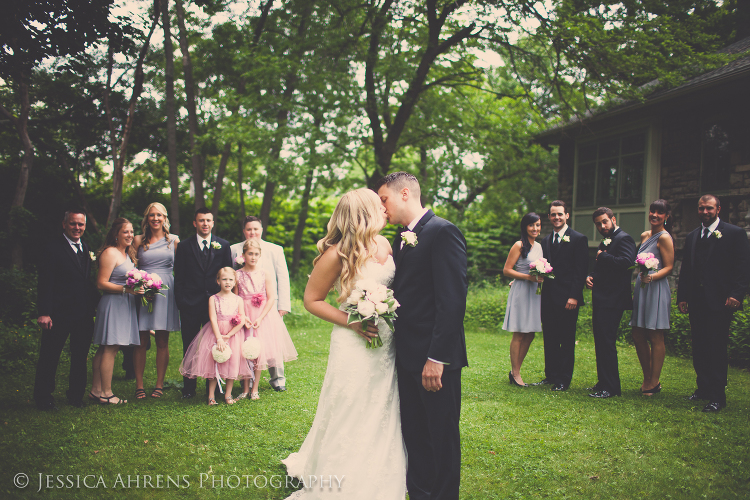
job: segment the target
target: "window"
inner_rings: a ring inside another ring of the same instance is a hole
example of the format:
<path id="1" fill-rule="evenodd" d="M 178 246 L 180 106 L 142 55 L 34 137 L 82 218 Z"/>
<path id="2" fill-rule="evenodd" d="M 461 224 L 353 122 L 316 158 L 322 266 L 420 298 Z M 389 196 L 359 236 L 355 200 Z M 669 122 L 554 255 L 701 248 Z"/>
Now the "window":
<path id="1" fill-rule="evenodd" d="M 727 190 L 735 186 L 731 186 L 731 174 L 737 165 L 750 164 L 750 147 L 748 143 L 750 139 L 750 125 L 729 121 L 718 120 L 705 125 L 702 134 L 702 157 L 701 192 L 707 192 Z"/>
<path id="2" fill-rule="evenodd" d="M 637 133 L 578 146 L 578 162 L 576 192 L 576 207 L 611 206 L 643 203 L 646 138 L 646 132 Z"/>

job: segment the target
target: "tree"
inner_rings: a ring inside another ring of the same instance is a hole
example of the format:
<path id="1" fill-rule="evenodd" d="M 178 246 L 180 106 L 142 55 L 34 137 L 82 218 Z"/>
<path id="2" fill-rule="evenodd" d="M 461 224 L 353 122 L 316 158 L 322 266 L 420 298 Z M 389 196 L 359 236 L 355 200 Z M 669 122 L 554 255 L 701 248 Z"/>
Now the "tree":
<path id="1" fill-rule="evenodd" d="M 174 54 L 173 50 L 169 8 L 169 0 L 160 0 L 160 6 L 164 36 L 165 68 L 165 100 L 167 143 L 167 155 L 169 166 L 169 174 L 171 191 L 170 218 L 172 232 L 179 235 L 180 229 L 179 198 L 179 179 L 177 157 L 176 118 L 174 82 Z"/>

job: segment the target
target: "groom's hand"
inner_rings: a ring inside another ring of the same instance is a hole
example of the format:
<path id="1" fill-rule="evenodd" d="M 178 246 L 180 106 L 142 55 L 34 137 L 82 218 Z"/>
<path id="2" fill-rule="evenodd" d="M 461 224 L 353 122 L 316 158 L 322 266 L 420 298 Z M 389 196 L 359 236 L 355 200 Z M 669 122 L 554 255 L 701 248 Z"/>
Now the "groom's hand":
<path id="1" fill-rule="evenodd" d="M 423 369 L 422 376 L 422 383 L 425 390 L 432 392 L 438 392 L 442 387 L 441 379 L 443 371 L 444 365 L 430 360 L 428 359 Z"/>

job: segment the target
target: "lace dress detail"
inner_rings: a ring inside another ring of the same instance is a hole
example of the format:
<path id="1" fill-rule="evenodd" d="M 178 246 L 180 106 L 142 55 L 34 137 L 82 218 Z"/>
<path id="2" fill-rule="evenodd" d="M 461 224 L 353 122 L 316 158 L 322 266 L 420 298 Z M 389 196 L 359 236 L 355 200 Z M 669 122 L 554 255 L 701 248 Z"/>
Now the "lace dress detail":
<path id="1" fill-rule="evenodd" d="M 376 349 L 367 349 L 363 338 L 348 328 L 335 326 L 332 331 L 328 364 L 313 425 L 298 453 L 294 453 L 282 461 L 287 467 L 288 475 L 307 480 L 313 475 L 327 478 L 322 489 L 318 483 L 293 493 L 288 499 L 344 498 L 362 500 L 403 500 L 406 493 L 406 454 L 402 439 L 398 391 L 395 364 L 395 345 L 392 331 L 382 321 L 378 326 L 383 346 Z M 395 264 L 390 256 L 382 266 L 374 260 L 367 263 L 358 277 L 390 286 L 395 273 Z M 329 489 L 328 477 L 336 476 Z"/>

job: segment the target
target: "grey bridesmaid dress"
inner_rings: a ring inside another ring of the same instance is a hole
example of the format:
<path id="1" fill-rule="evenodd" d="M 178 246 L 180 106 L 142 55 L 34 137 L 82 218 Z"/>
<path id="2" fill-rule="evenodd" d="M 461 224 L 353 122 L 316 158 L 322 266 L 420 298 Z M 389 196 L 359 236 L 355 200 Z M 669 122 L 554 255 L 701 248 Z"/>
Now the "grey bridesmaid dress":
<path id="1" fill-rule="evenodd" d="M 630 325 L 651 330 L 664 330 L 670 328 L 670 320 L 671 293 L 668 279 L 664 278 L 646 284 L 645 288 L 641 288 L 640 272 L 636 280 L 633 298 L 633 309 Z M 651 252 L 659 261 L 658 269 L 648 274 L 652 274 L 663 268 L 662 257 L 657 246 L 659 237 L 667 231 L 662 231 L 650 237 L 642 244 L 638 253 Z"/>
<path id="2" fill-rule="evenodd" d="M 515 280 L 510 288 L 508 296 L 505 316 L 502 329 L 511 332 L 520 332 L 525 333 L 541 331 L 541 295 L 535 294 L 539 283 L 523 280 Z M 528 275 L 530 263 L 544 256 L 540 243 L 535 242 L 526 258 L 520 256 L 515 266 L 515 270 Z"/>
<path id="3" fill-rule="evenodd" d="M 154 296 L 153 309 L 151 313 L 141 304 L 138 311 L 138 323 L 140 331 L 157 330 L 164 330 L 172 332 L 180 330 L 179 313 L 174 294 L 174 278 L 173 273 L 175 253 L 175 245 L 176 235 L 169 235 L 169 244 L 163 237 L 149 246 L 147 251 L 142 245 L 138 249 L 138 255 L 139 269 L 151 273 L 157 273 L 168 289 L 160 291 L 164 296 L 158 295 Z"/>
<path id="4" fill-rule="evenodd" d="M 136 309 L 136 297 L 132 294 L 116 292 L 117 293 L 104 293 L 98 304 L 94 330 L 93 344 L 100 345 L 140 345 L 137 314 Z M 108 281 L 118 285 L 125 285 L 127 272 L 135 267 L 129 255 L 124 262 L 115 267 Z"/>

